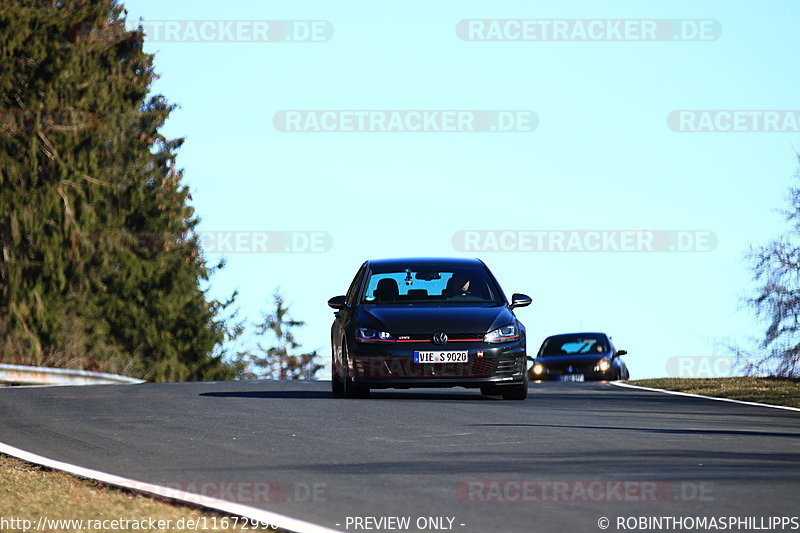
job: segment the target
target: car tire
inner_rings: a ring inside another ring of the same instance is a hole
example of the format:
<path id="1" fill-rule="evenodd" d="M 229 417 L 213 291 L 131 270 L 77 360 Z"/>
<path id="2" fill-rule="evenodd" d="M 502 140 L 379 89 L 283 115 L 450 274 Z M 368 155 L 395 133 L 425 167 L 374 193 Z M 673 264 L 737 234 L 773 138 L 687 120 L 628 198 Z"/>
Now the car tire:
<path id="1" fill-rule="evenodd" d="M 525 400 L 528 396 L 528 383 L 527 374 L 523 374 L 524 378 L 523 382 L 519 384 L 502 388 L 502 396 L 504 400 Z"/>
<path id="2" fill-rule="evenodd" d="M 349 370 L 348 357 L 346 345 L 346 341 L 343 340 L 342 349 L 342 369 L 343 377 L 341 382 L 342 384 L 342 395 L 346 398 L 368 398 L 371 390 L 367 387 L 356 385 L 349 379 Z"/>
<path id="3" fill-rule="evenodd" d="M 343 396 L 344 392 L 344 388 L 342 380 L 338 376 L 335 371 L 332 372 L 331 385 L 332 393 L 337 396 Z M 333 365 L 332 368 L 336 368 Z"/>
<path id="4" fill-rule="evenodd" d="M 336 347 L 332 346 L 331 355 L 331 387 L 332 393 L 336 396 L 343 396 L 344 390 L 343 382 L 339 374 L 336 369 L 335 356 L 335 348 Z"/>

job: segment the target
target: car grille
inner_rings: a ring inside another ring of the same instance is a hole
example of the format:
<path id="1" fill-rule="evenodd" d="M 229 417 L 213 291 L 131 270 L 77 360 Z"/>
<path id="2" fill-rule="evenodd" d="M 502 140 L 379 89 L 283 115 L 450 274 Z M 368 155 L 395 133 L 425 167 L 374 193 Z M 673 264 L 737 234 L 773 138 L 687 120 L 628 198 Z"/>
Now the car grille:
<path id="1" fill-rule="evenodd" d="M 368 379 L 405 379 L 428 378 L 487 378 L 492 376 L 505 377 L 521 372 L 522 358 L 511 355 L 503 355 L 498 358 L 482 358 L 471 356 L 469 361 L 464 363 L 424 364 L 414 363 L 409 357 L 357 357 L 353 359 L 355 373 L 358 377 Z"/>
<path id="2" fill-rule="evenodd" d="M 485 333 L 455 333 L 447 332 L 448 339 L 447 343 L 456 342 L 482 342 L 485 336 Z M 433 333 L 429 334 L 403 334 L 397 335 L 397 342 L 402 343 L 411 343 L 415 342 L 420 343 L 433 343 L 432 339 Z"/>
<path id="3" fill-rule="evenodd" d="M 493 361 L 489 359 L 471 357 L 469 362 L 465 363 L 424 364 L 414 363 L 409 357 L 364 357 L 354 359 L 356 373 L 360 377 L 371 379 L 404 379 L 427 378 L 471 378 L 490 377 L 493 367 Z"/>
<path id="4" fill-rule="evenodd" d="M 594 372 L 594 364 L 572 364 L 572 371 L 568 373 L 567 369 L 570 365 L 569 363 L 557 364 L 544 363 L 550 375 L 559 375 L 571 373 L 572 374 L 588 374 Z"/>
<path id="5" fill-rule="evenodd" d="M 495 374 L 499 376 L 510 376 L 522 371 L 521 365 L 522 359 L 521 357 L 516 357 L 513 355 L 503 355 L 498 358 Z"/>

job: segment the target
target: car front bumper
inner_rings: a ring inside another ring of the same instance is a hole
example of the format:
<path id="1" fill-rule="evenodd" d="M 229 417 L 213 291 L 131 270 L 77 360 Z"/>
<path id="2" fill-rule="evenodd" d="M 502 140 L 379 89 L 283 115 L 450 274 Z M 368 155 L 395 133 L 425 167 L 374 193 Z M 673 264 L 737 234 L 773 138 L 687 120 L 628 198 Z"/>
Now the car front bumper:
<path id="1" fill-rule="evenodd" d="M 354 343 L 350 353 L 348 373 L 354 383 L 372 388 L 443 387 L 459 386 L 476 388 L 488 385 L 512 385 L 524 382 L 527 362 L 524 342 L 493 344 L 481 342 L 449 343 L 443 346 L 421 342 L 400 344 L 380 344 Z M 414 351 L 468 351 L 468 363 L 414 363 Z"/>
<path id="2" fill-rule="evenodd" d="M 555 370 L 551 371 L 547 369 L 541 374 L 535 374 L 532 369 L 529 372 L 529 380 L 546 381 L 548 380 L 553 381 L 566 380 L 563 376 L 582 375 L 585 381 L 589 381 L 608 380 L 612 379 L 613 373 L 613 369 L 603 372 L 593 370 L 575 371 L 568 373 L 563 371 Z"/>

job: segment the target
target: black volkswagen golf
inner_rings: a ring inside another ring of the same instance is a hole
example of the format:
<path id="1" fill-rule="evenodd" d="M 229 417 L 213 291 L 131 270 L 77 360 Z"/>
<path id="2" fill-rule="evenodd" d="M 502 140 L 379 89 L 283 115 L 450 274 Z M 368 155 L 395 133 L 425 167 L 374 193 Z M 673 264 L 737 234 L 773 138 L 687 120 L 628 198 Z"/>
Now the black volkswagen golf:
<path id="1" fill-rule="evenodd" d="M 327 305 L 336 310 L 331 332 L 332 354 L 332 386 L 334 394 L 352 397 L 367 396 L 371 388 L 455 387 L 479 388 L 484 395 L 499 395 L 508 400 L 524 400 L 527 396 L 528 388 L 525 328 L 514 314 L 513 309 L 529 305 L 532 299 L 522 294 L 514 294 L 509 303 L 496 280 L 484 263 L 477 259 L 410 258 L 373 260 L 365 262 L 358 271 L 346 295 L 331 298 Z"/>
<path id="2" fill-rule="evenodd" d="M 542 344 L 530 370 L 530 377 L 537 380 L 579 381 L 590 380 L 629 380 L 629 371 L 621 356 L 626 355 L 628 351 L 616 349 L 609 336 L 600 332 L 583 332 L 554 335 L 547 337 Z"/>

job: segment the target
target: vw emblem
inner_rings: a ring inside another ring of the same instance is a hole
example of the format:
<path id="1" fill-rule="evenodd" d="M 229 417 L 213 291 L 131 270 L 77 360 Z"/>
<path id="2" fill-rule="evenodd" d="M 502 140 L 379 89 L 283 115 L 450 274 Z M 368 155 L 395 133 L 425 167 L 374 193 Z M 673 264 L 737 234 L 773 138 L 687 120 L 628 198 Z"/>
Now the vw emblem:
<path id="1" fill-rule="evenodd" d="M 446 333 L 442 331 L 437 331 L 433 336 L 433 341 L 435 344 L 442 345 L 447 343 L 448 339 L 447 335 Z"/>
<path id="2" fill-rule="evenodd" d="M 567 370 L 567 373 L 572 373 L 574 369 L 572 365 L 569 365 L 566 370 Z"/>

